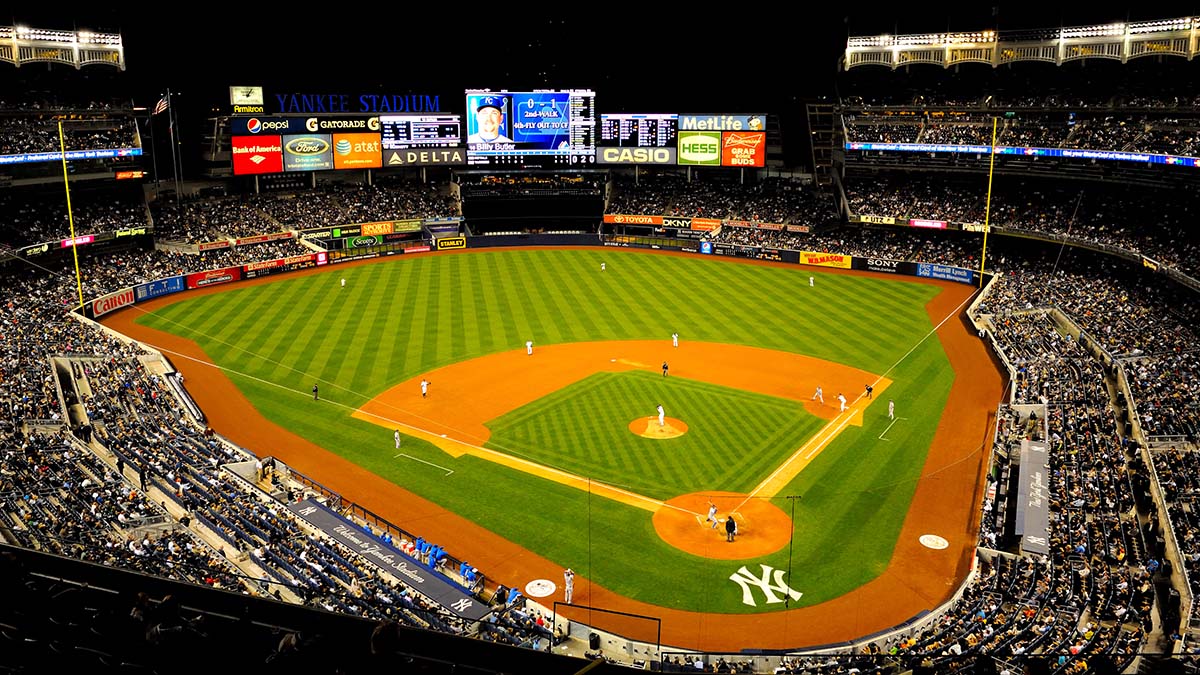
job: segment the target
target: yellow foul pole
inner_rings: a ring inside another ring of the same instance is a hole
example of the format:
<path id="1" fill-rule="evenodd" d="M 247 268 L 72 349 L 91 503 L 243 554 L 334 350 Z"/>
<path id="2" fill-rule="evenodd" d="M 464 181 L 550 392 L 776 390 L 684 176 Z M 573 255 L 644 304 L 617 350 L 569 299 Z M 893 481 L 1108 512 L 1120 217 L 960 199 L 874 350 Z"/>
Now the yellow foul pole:
<path id="1" fill-rule="evenodd" d="M 64 178 L 64 187 L 66 194 L 67 209 L 74 262 L 79 302 L 78 308 L 82 309 L 84 305 L 78 255 L 78 245 L 76 239 L 71 206 L 67 162 L 65 152 L 65 138 L 63 130 L 62 120 L 57 121 L 60 140 L 60 149 Z"/>
<path id="2" fill-rule="evenodd" d="M 996 150 L 996 140 L 998 119 L 993 116 L 993 125 L 990 150 L 991 150 L 989 168 L 987 197 L 985 205 L 985 215 L 983 245 L 979 273 L 979 284 L 982 289 L 984 281 L 984 272 L 986 260 L 987 243 L 987 239 L 990 228 L 990 211 L 994 166 Z"/>

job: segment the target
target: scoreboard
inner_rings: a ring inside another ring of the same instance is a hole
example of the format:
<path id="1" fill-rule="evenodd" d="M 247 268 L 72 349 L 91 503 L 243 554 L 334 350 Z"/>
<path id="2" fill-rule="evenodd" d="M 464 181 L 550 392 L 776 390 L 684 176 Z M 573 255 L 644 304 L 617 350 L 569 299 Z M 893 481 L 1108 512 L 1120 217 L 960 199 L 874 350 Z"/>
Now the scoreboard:
<path id="1" fill-rule="evenodd" d="M 677 155 L 678 114 L 601 114 L 600 119 L 600 139 L 597 151 L 597 162 L 603 164 L 675 164 Z"/>
<path id="2" fill-rule="evenodd" d="M 469 165 L 518 168 L 525 167 L 556 167 L 590 165 L 596 162 L 596 126 L 595 93 L 591 90 L 572 89 L 568 90 L 540 90 L 513 92 L 505 90 L 466 90 L 467 128 L 467 161 Z"/>
<path id="3" fill-rule="evenodd" d="M 462 144 L 461 127 L 461 116 L 452 114 L 413 114 L 409 115 L 380 115 L 379 119 L 383 149 L 434 148 L 457 147 Z"/>

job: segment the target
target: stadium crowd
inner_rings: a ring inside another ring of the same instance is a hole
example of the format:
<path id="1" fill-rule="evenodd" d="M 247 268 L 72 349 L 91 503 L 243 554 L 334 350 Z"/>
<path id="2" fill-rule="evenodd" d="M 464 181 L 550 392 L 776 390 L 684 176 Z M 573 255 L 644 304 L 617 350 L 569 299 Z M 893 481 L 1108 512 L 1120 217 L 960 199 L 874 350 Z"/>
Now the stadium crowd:
<path id="1" fill-rule="evenodd" d="M 889 672 L 916 666 L 951 671 L 977 656 L 1046 660 L 1057 673 L 1079 673 L 1104 660 L 1127 668 L 1155 629 L 1155 587 L 1169 578 L 1157 517 L 1137 508 L 1153 473 L 1164 488 L 1169 528 L 1178 543 L 1194 593 L 1200 580 L 1200 521 L 1191 507 L 1200 487 L 1194 450 L 1152 450 L 1152 465 L 1142 463 L 1130 430 L 1187 444 L 1200 438 L 1196 305 L 1189 295 L 1137 265 L 1097 253 L 1000 241 L 988 259 L 1000 273 L 974 317 L 1014 372 L 1012 404 L 1039 406 L 1039 417 L 1002 407 L 995 479 L 1012 473 L 1004 459 L 1022 439 L 1046 441 L 1051 465 L 1049 555 L 1020 555 L 1006 533 L 997 489 L 983 504 L 978 568 L 954 604 L 922 628 L 871 641 L 850 654 L 789 657 L 775 672 Z M 144 351 L 67 314 L 75 304 L 74 276 L 64 265 L 8 268 L 0 311 L 0 448 L 0 525 L 25 547 L 199 584 L 277 598 L 343 613 L 541 650 L 563 639 L 548 617 L 512 593 L 497 593 L 495 613 L 475 626 L 292 517 L 285 502 L 320 496 L 290 483 L 283 501 L 268 492 L 276 479 L 238 474 L 234 467 L 261 459 L 222 440 L 190 416 L 163 374 L 151 371 Z M 914 231 L 898 228 L 825 227 L 838 219 L 829 195 L 777 178 L 746 186 L 664 174 L 617 181 L 605 212 L 720 218 L 749 223 L 721 228 L 714 240 L 751 246 L 820 251 L 979 268 L 979 234 Z M 73 216 L 77 232 L 107 231 L 153 224 L 156 238 L 191 243 L 374 220 L 458 215 L 458 205 L 443 188 L 400 183 L 150 203 L 125 190 L 81 191 Z M 1194 272 L 1197 249 L 1187 230 L 1192 201 L 1101 188 L 1048 189 L 1023 183 L 997 191 L 990 221 L 999 227 L 1043 233 L 1146 255 L 1185 272 Z M 1196 97 L 1090 100 L 1068 91 L 1059 99 L 1024 100 L 1024 108 L 1089 107 L 1090 114 L 1067 130 L 1036 114 L 1019 114 L 1004 125 L 1007 137 L 1073 147 L 1191 148 Z M 81 260 L 82 292 L 90 298 L 156 278 L 313 251 L 300 241 L 288 239 L 195 254 L 133 249 Z M 981 189 L 907 177 L 902 181 L 852 179 L 846 188 L 851 213 L 982 222 Z M 59 238 L 67 226 L 59 195 L 10 192 L 0 196 L 5 217 L 0 240 L 12 248 Z M 984 114 L 973 112 L 955 120 L 880 121 L 878 114 L 851 119 L 852 137 L 951 143 L 982 142 Z M 149 646 L 190 631 L 177 606 L 139 602 L 131 613 Z M 46 146 L 45 126 L 20 115 L 0 123 L 0 150 Z M 397 539 L 364 525 L 369 535 L 436 566 L 441 548 L 412 535 Z M 746 672 L 750 658 L 722 660 L 663 664 L 669 671 Z M 127 126 L 90 129 L 85 145 L 124 142 Z M 481 592 L 466 563 L 440 569 L 470 592 Z M 996 107 L 1003 98 L 943 100 L 937 106 Z M 1124 373 L 1132 397 L 1111 396 L 1108 387 L 1117 368 Z M 1066 337 L 1051 311 L 1058 311 L 1083 331 L 1079 338 Z M 755 223 L 812 225 L 810 232 L 754 227 Z M 1151 118 L 1127 107 L 1172 109 Z"/>

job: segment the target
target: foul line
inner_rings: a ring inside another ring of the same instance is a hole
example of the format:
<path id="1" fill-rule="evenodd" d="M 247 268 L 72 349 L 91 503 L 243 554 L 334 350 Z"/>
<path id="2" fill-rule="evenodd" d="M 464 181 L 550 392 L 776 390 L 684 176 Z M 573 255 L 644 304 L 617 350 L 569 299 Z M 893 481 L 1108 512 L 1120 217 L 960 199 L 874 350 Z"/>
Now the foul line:
<path id="1" fill-rule="evenodd" d="M 885 430 L 880 434 L 879 439 L 881 440 L 888 441 L 891 440 L 883 437 L 892 427 L 896 422 L 900 420 L 905 420 L 908 418 L 899 417 L 901 418 L 894 418 Z"/>
<path id="2" fill-rule="evenodd" d="M 774 497 L 781 488 L 792 480 L 807 463 L 827 446 L 853 418 L 855 410 L 864 399 L 865 391 L 856 397 L 848 410 L 849 415 L 842 413 L 822 429 L 788 458 L 763 481 L 751 491 L 747 497 L 732 510 L 736 511 L 752 499 L 761 496 L 769 498 Z M 972 293 L 949 313 L 878 377 L 873 384 L 877 386 L 891 372 L 931 336 L 935 334 L 948 321 L 959 313 L 976 294 Z M 769 488 L 781 475 L 785 477 L 774 491 L 767 492 Z"/>
<path id="3" fill-rule="evenodd" d="M 445 475 L 448 476 L 454 473 L 454 471 L 431 462 L 403 453 L 399 453 L 392 458 L 403 457 L 435 467 L 447 472 Z"/>

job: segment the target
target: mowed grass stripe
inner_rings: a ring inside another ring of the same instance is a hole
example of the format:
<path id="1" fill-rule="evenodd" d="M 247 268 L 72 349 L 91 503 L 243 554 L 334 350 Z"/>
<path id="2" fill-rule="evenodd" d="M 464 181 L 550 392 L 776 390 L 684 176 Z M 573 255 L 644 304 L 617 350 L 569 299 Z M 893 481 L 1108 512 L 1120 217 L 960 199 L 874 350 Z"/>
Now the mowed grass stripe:
<path id="1" fill-rule="evenodd" d="M 263 368 L 263 373 L 269 373 L 268 378 L 282 377 L 282 372 L 275 369 L 297 362 L 287 354 L 291 346 L 291 341 L 288 336 L 292 335 L 296 327 L 306 321 L 307 312 L 297 310 L 298 304 L 307 301 L 307 285 L 297 284 L 290 287 L 279 288 L 272 294 L 256 305 L 253 312 L 248 313 L 247 317 L 251 323 L 243 328 L 245 338 L 243 345 L 248 352 L 261 355 L 267 360 L 281 365 L 271 368 Z M 259 326 L 260 322 L 275 328 L 274 330 L 264 330 Z"/>
<path id="2" fill-rule="evenodd" d="M 379 350 L 375 358 L 374 368 L 378 371 L 379 376 L 390 382 L 390 373 L 401 368 L 400 364 L 395 363 L 396 346 L 401 334 L 400 318 L 405 310 L 400 291 L 404 276 L 400 274 L 384 275 L 380 282 L 378 290 L 386 303 L 386 320 L 379 335 Z M 374 391 L 375 387 L 368 387 L 365 391 Z"/>
<path id="3" fill-rule="evenodd" d="M 335 329 L 352 331 L 352 349 L 357 350 L 341 355 L 341 363 L 331 363 L 334 374 L 332 380 L 355 392 L 364 393 L 374 390 L 379 372 L 377 361 L 383 332 L 389 321 L 390 302 L 379 290 L 378 279 L 368 274 L 366 279 L 355 281 L 365 281 L 367 288 L 361 289 L 356 293 L 361 299 L 356 308 L 355 322 L 348 321 Z M 367 266 L 366 270 L 378 270 L 378 266 Z"/>

